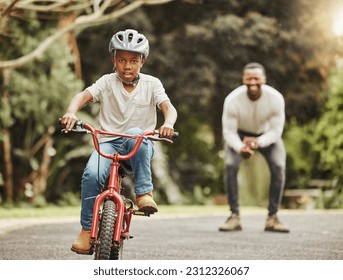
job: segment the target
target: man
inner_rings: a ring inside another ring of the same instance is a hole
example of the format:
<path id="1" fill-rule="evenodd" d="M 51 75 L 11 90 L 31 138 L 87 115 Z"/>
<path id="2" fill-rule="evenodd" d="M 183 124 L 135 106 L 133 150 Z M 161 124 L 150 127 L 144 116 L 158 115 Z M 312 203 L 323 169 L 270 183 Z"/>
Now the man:
<path id="1" fill-rule="evenodd" d="M 228 95 L 225 99 L 222 118 L 223 134 L 225 142 L 225 174 L 224 179 L 231 211 L 231 215 L 223 225 L 218 229 L 221 231 L 237 231 L 242 229 L 240 221 L 238 189 L 238 184 L 237 177 L 240 164 L 243 159 L 247 159 L 254 155 L 256 151 L 260 152 L 266 160 L 271 174 L 269 193 L 268 215 L 265 227 L 265 231 L 281 232 L 288 233 L 289 231 L 278 219 L 276 215 L 279 207 L 285 182 L 286 151 L 281 137 L 283 131 L 285 120 L 285 104 L 283 96 L 276 90 L 266 84 L 265 68 L 260 63 L 248 63 L 243 70 L 243 85 L 237 88 Z"/>

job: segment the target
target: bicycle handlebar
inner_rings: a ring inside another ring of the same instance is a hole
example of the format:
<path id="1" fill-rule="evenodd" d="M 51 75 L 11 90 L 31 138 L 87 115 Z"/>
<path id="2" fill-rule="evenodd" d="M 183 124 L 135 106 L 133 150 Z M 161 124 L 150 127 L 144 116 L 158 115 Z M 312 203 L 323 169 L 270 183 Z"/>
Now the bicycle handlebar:
<path id="1" fill-rule="evenodd" d="M 120 133 L 116 133 L 95 129 L 89 124 L 78 119 L 74 125 L 72 132 L 81 133 L 88 133 L 92 134 L 94 146 L 98 153 L 104 157 L 112 159 L 117 158 L 117 160 L 126 160 L 132 157 L 137 151 L 144 138 L 148 139 L 152 141 L 165 141 L 170 143 L 174 143 L 170 138 L 157 137 L 154 135 L 159 135 L 159 131 L 157 130 L 146 132 L 141 135 L 132 135 Z M 100 149 L 98 140 L 97 135 L 104 135 L 137 139 L 134 147 L 130 153 L 126 155 L 112 154 L 107 154 L 103 153 Z M 180 135 L 178 132 L 174 132 L 172 138 L 176 138 Z M 59 124 L 61 124 L 62 119 L 59 117 Z M 65 129 L 62 129 L 61 132 L 65 132 Z"/>

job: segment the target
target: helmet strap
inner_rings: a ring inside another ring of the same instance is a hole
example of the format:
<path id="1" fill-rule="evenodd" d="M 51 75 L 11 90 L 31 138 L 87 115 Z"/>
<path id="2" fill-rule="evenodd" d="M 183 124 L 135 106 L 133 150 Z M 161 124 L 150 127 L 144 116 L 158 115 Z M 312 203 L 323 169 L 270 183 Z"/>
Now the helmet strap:
<path id="1" fill-rule="evenodd" d="M 117 72 L 116 74 L 117 78 L 123 83 L 126 85 L 132 86 L 136 86 L 137 85 L 140 78 L 139 74 L 137 74 L 137 75 L 131 82 L 127 82 L 122 79 L 118 74 Z"/>

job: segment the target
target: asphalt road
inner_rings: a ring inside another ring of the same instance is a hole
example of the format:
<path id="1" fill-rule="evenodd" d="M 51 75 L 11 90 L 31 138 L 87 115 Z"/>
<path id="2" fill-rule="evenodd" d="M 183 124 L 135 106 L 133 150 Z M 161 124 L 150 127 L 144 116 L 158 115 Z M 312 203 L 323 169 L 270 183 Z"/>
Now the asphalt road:
<path id="1" fill-rule="evenodd" d="M 132 222 L 131 233 L 135 238 L 125 241 L 122 259 L 127 260 L 343 260 L 343 210 L 337 211 L 280 211 L 279 219 L 291 229 L 290 234 L 264 232 L 264 226 L 266 217 L 265 213 L 241 213 L 243 231 L 227 233 L 218 231 L 218 226 L 225 221 L 226 215 L 182 217 L 159 217 L 158 214 L 149 218 L 145 217 L 134 217 Z M 21 228 L 12 228 L 8 230 L 0 230 L 0 260 L 90 260 L 94 257 L 78 255 L 70 251 L 70 246 L 79 230 L 78 219 L 74 219 L 41 220 L 38 224 L 30 223 L 25 224 L 18 221 Z M 5 225 L 6 220 L 0 220 L 0 226 Z"/>

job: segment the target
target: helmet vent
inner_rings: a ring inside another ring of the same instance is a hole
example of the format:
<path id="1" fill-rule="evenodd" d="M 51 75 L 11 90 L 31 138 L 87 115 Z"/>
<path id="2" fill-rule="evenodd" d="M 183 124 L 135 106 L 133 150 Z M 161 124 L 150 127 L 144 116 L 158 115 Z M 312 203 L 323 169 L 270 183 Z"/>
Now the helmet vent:
<path id="1" fill-rule="evenodd" d="M 128 36 L 128 41 L 131 42 L 133 38 L 133 34 L 131 32 Z"/>

